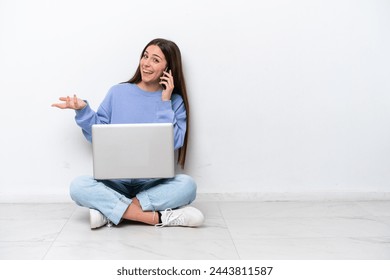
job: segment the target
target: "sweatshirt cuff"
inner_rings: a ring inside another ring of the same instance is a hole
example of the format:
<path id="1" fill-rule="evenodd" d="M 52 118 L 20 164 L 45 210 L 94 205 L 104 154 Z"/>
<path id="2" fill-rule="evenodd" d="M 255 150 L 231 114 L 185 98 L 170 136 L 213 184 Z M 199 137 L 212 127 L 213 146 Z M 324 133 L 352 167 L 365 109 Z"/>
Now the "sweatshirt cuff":
<path id="1" fill-rule="evenodd" d="M 85 100 L 84 100 L 87 104 L 84 108 L 77 110 L 75 110 L 76 115 L 76 119 L 81 120 L 88 118 L 88 117 L 91 113 L 92 110 L 91 109 L 88 102 Z"/>

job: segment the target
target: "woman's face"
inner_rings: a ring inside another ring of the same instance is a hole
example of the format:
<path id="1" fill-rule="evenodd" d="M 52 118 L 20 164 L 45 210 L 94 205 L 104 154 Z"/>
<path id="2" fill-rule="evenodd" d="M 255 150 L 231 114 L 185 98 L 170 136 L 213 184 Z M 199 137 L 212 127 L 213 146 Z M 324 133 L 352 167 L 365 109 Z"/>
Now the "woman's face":
<path id="1" fill-rule="evenodd" d="M 167 62 L 165 57 L 163 53 L 159 47 L 155 45 L 149 45 L 146 49 L 140 61 L 140 68 L 142 80 L 142 83 L 149 86 L 159 86 L 160 78 L 163 74 L 163 72 L 167 66 Z"/>

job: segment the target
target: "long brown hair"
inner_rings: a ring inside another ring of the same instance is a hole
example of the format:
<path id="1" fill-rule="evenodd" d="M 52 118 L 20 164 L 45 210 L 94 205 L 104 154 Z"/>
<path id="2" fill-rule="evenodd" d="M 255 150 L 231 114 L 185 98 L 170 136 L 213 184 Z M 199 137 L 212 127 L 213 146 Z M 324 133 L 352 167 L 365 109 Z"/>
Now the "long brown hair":
<path id="1" fill-rule="evenodd" d="M 186 116 L 187 114 L 186 123 L 186 131 L 183 146 L 179 148 L 178 159 L 178 164 L 183 168 L 184 168 L 186 156 L 187 145 L 187 141 L 189 133 L 189 124 L 190 112 L 185 80 L 183 72 L 181 56 L 181 52 L 177 45 L 173 42 L 165 39 L 158 38 L 151 41 L 146 45 L 141 54 L 141 58 L 147 48 L 151 45 L 155 45 L 159 47 L 163 53 L 167 61 L 167 67 L 172 71 L 174 82 L 174 88 L 173 93 L 179 94 L 183 99 L 186 110 Z M 136 71 L 134 75 L 127 83 L 132 83 L 136 84 L 142 81 L 140 66 L 138 66 Z"/>

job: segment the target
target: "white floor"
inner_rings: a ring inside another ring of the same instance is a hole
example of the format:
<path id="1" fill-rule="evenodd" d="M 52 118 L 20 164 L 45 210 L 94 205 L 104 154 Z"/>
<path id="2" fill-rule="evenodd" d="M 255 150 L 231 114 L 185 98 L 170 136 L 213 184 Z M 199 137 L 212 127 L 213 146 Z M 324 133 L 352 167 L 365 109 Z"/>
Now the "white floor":
<path id="1" fill-rule="evenodd" d="M 206 219 L 205 225 L 199 228 L 161 228 L 133 223 L 125 223 L 115 227 L 106 227 L 96 230 L 90 230 L 88 222 L 88 210 L 72 204 L 0 204 L 0 259 L 16 260 L 21 259 L 114 259 L 186 259 L 241 259 L 245 260 L 256 259 L 300 259 L 371 260 L 390 259 L 390 201 L 377 201 L 335 202 L 314 201 L 310 202 L 214 201 L 200 200 L 193 204 L 204 212 Z"/>

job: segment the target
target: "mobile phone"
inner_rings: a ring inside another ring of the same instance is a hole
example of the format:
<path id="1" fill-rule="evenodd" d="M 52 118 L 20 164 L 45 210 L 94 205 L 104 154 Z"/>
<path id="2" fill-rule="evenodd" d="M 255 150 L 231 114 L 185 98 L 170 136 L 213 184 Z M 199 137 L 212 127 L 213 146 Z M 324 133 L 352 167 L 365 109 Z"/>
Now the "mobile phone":
<path id="1" fill-rule="evenodd" d="M 165 84 L 161 84 L 162 87 L 165 91 L 166 88 Z M 168 71 L 168 67 L 166 67 L 164 71 L 165 72 L 167 72 Z M 165 75 L 164 73 L 163 76 Z"/>

